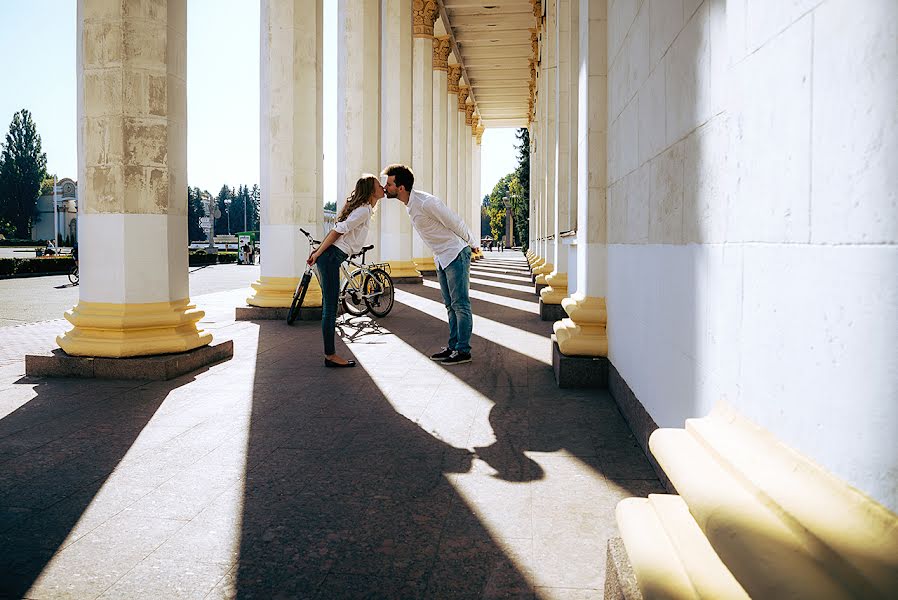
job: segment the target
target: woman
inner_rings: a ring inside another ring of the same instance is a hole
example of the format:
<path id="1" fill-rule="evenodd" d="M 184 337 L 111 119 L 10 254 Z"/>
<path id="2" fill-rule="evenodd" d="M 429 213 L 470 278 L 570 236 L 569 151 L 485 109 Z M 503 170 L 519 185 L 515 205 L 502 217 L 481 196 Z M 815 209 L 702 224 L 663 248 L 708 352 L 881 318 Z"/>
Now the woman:
<path id="1" fill-rule="evenodd" d="M 347 199 L 334 227 L 327 235 L 315 252 L 310 255 L 307 262 L 310 266 L 317 263 L 322 291 L 322 330 L 324 341 L 325 367 L 334 368 L 354 367 L 356 363 L 338 356 L 335 349 L 335 326 L 339 288 L 339 267 L 349 256 L 360 251 L 366 241 L 371 216 L 378 200 L 384 197 L 384 190 L 378 179 L 373 175 L 365 174 L 357 181 L 354 191 Z"/>

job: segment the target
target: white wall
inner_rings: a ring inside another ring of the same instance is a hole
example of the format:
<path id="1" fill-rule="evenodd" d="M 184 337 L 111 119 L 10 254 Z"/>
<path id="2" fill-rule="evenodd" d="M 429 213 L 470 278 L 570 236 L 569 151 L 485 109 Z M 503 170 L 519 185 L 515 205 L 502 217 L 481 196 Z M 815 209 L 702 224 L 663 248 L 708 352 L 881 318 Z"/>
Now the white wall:
<path id="1" fill-rule="evenodd" d="M 898 4 L 892 0 L 795 0 L 787 3 L 744 0 L 615 0 L 609 3 L 609 189 L 608 194 L 610 359 L 659 425 L 680 428 L 686 418 L 704 415 L 718 399 L 724 399 L 787 443 L 894 510 L 898 508 L 898 175 Z"/>

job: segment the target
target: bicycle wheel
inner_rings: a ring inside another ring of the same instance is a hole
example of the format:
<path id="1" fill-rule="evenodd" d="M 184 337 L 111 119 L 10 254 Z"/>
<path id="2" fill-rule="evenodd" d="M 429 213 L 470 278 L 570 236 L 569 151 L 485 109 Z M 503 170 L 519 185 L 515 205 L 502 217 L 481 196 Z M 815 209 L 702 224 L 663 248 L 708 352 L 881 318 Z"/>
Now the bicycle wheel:
<path id="1" fill-rule="evenodd" d="M 73 286 L 79 284 L 79 269 L 77 265 L 72 268 L 68 274 L 68 278 Z"/>
<path id="2" fill-rule="evenodd" d="M 292 303 L 287 316 L 287 324 L 291 326 L 300 315 L 302 303 L 308 289 L 312 274 L 311 270 L 307 270 L 302 277 L 294 295 Z"/>
<path id="3" fill-rule="evenodd" d="M 361 292 L 364 288 L 363 283 L 363 274 L 361 270 L 356 270 L 350 275 L 350 279 L 345 281 L 341 289 L 340 296 L 344 311 L 354 316 L 361 316 L 367 313 L 369 309 L 365 302 L 361 297 Z"/>
<path id="4" fill-rule="evenodd" d="M 385 317 L 392 309 L 394 302 L 394 289 L 393 282 L 390 276 L 385 270 L 375 268 L 370 271 L 370 275 L 366 276 L 364 289 L 365 299 L 365 303 L 372 314 L 378 317 Z"/>

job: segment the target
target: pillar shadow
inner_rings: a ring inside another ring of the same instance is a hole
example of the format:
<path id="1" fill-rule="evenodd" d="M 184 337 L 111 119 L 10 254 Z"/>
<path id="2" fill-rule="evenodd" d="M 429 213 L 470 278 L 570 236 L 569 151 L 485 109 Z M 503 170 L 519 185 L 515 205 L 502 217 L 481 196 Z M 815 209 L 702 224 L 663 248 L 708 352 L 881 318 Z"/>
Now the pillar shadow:
<path id="1" fill-rule="evenodd" d="M 85 513 L 127 453 L 134 448 L 135 442 L 171 390 L 191 380 L 192 375 L 167 382 L 105 381 L 66 379 L 21 379 L 5 392 L 5 400 L 14 402 L 14 395 L 29 395 L 24 386 L 34 384 L 34 396 L 0 419 L 0 597 L 23 598 L 54 555 L 102 523 L 110 515 L 95 519 Z M 150 480 L 118 486 L 115 501 L 120 510 L 147 492 Z M 177 432 L 171 431 L 169 437 L 156 435 L 144 440 L 140 448 L 147 451 L 163 447 Z M 171 465 L 160 463 L 155 473 L 157 478 L 171 471 Z"/>
<path id="2" fill-rule="evenodd" d="M 357 369 L 324 369 L 319 324 L 303 321 L 291 328 L 280 322 L 260 322 L 240 529 L 239 560 L 220 591 L 238 598 L 273 597 L 332 598 L 336 597 L 399 598 L 537 597 L 538 593 L 518 563 L 450 479 L 471 472 L 476 458 L 486 462 L 500 480 L 517 483 L 543 480 L 545 471 L 525 453 L 567 451 L 604 478 L 635 494 L 661 489 L 608 394 L 596 390 L 559 393 L 550 366 L 496 340 L 475 337 L 476 361 L 449 371 L 425 358 L 446 341 L 447 323 L 398 301 L 388 317 L 376 320 L 343 317 L 338 324 L 338 353 L 359 359 Z M 461 434 L 459 438 L 482 439 L 477 428 L 491 428 L 496 442 L 475 448 L 447 442 L 424 428 L 421 421 L 425 411 L 444 409 L 462 394 L 480 394 L 493 403 L 487 412 L 467 423 L 449 409 L 440 425 Z M 508 326 L 547 338 L 552 326 L 517 310 L 476 300 L 475 309 Z M 417 285 L 401 285 L 397 288 L 442 307 L 439 290 Z"/>

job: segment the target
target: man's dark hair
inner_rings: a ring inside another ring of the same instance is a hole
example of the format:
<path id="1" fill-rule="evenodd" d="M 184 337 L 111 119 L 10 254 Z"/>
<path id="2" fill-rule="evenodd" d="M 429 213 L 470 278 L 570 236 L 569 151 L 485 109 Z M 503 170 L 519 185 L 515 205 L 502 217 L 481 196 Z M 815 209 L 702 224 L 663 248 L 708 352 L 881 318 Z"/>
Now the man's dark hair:
<path id="1" fill-rule="evenodd" d="M 403 186 L 409 192 L 411 192 L 414 184 L 414 175 L 410 168 L 401 164 L 391 164 L 385 168 L 382 172 L 385 176 L 394 176 L 394 181 L 397 186 Z"/>

